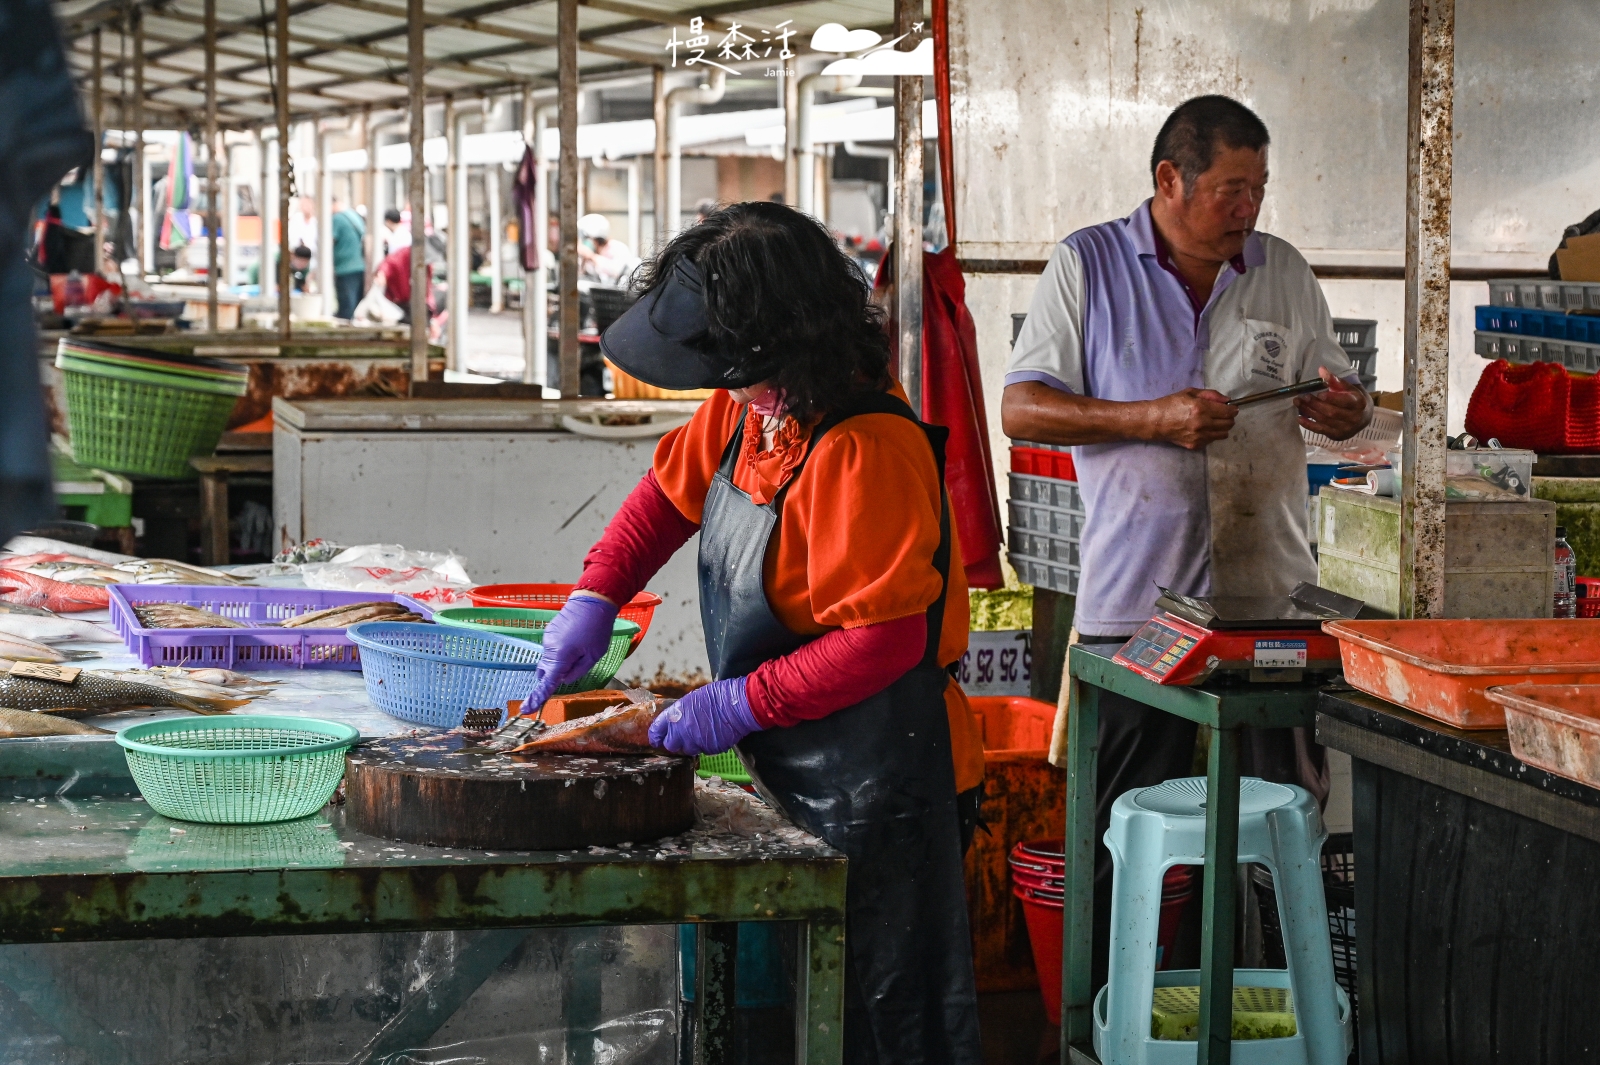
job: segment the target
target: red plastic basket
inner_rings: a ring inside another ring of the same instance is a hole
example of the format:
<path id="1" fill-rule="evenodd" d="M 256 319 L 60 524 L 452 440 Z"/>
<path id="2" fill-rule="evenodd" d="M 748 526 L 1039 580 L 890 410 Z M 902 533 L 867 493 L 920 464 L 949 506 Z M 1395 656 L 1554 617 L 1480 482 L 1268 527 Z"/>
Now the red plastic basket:
<path id="1" fill-rule="evenodd" d="M 1077 478 L 1073 457 L 1070 452 L 1023 446 L 1011 446 L 1010 451 L 1012 472 L 1076 482 Z"/>
<path id="2" fill-rule="evenodd" d="M 473 606 L 547 609 L 561 609 L 576 587 L 572 584 L 535 584 L 519 583 L 487 585 L 472 589 L 469 593 Z M 642 590 L 620 610 L 620 618 L 638 623 L 640 629 L 627 651 L 630 656 L 639 645 L 648 631 L 654 611 L 663 601 L 659 595 Z"/>
<path id="3" fill-rule="evenodd" d="M 1593 618 L 1600 617 L 1600 578 L 1580 576 L 1576 578 L 1577 590 L 1576 605 L 1578 618 Z"/>

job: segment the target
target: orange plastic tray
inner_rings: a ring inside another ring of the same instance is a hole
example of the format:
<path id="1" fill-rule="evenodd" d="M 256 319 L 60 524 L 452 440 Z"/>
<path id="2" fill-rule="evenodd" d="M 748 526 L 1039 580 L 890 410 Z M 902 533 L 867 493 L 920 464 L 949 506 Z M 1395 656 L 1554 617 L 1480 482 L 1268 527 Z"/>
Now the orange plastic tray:
<path id="1" fill-rule="evenodd" d="M 1600 619 L 1325 621 L 1322 630 L 1340 640 L 1345 679 L 1357 689 L 1461 729 L 1505 729 L 1505 709 L 1486 695 L 1488 687 L 1523 683 L 1561 685 L 1600 683 Z"/>
<path id="2" fill-rule="evenodd" d="M 1522 762 L 1593 787 L 1600 787 L 1600 685 L 1562 685 L 1520 684 L 1515 686 L 1491 688 L 1487 698 L 1503 707 L 1512 751 Z"/>
<path id="3" fill-rule="evenodd" d="M 576 587 L 572 584 L 535 583 L 480 585 L 469 592 L 472 604 L 477 607 L 504 607 L 560 610 Z M 654 611 L 663 601 L 659 595 L 642 590 L 620 609 L 620 618 L 638 623 L 641 629 L 633 638 L 628 651 L 629 656 L 636 650 L 649 630 Z"/>

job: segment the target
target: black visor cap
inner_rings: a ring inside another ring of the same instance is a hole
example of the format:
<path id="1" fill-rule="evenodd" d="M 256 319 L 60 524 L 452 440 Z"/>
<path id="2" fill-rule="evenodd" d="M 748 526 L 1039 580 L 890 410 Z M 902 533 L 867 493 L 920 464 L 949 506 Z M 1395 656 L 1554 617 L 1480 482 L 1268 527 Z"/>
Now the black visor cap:
<path id="1" fill-rule="evenodd" d="M 605 357 L 626 373 L 651 386 L 672 390 L 712 388 L 743 388 L 769 377 L 760 367 L 743 364 L 724 355 L 703 350 L 708 324 L 703 280 L 698 266 L 686 259 L 679 259 L 667 280 L 639 300 L 605 331 L 599 344 Z"/>

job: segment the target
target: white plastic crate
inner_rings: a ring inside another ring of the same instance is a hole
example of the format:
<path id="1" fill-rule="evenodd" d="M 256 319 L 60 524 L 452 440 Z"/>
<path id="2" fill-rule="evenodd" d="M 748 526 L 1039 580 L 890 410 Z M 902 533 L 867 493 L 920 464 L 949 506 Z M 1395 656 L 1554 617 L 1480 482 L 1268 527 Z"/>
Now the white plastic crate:
<path id="1" fill-rule="evenodd" d="M 1071 595 L 1077 595 L 1081 570 L 1075 567 L 1039 561 L 1008 551 L 1008 558 L 1022 582 L 1034 587 Z"/>
<path id="2" fill-rule="evenodd" d="M 1034 532 L 1039 532 L 1071 540 L 1081 540 L 1085 517 L 1082 513 L 1035 504 L 1010 498 L 1007 502 L 1009 522 L 1011 526 Z"/>
<path id="3" fill-rule="evenodd" d="M 1083 513 L 1084 507 L 1077 483 L 1025 474 L 1009 472 L 1010 499 Z"/>
<path id="4" fill-rule="evenodd" d="M 1335 339 L 1342 347 L 1364 349 L 1376 347 L 1376 332 L 1378 323 L 1374 320 L 1334 318 L 1333 323 Z"/>
<path id="5" fill-rule="evenodd" d="M 1403 416 L 1401 412 L 1375 407 L 1371 423 L 1346 441 L 1334 441 L 1322 435 L 1302 429 L 1302 435 L 1307 444 L 1337 453 L 1342 450 L 1361 445 L 1371 445 L 1383 451 L 1399 443 L 1403 430 Z"/>
<path id="6" fill-rule="evenodd" d="M 1055 537 L 1045 533 L 1034 532 L 1012 526 L 1008 531 L 1008 541 L 1012 553 L 1030 557 L 1042 562 L 1056 563 L 1076 567 L 1080 565 L 1080 546 L 1078 541 Z"/>
<path id="7" fill-rule="evenodd" d="M 1502 359 L 1514 363 L 1555 362 L 1576 373 L 1600 373 L 1600 345 L 1518 334 L 1474 331 L 1474 352 L 1479 356 L 1490 359 Z"/>

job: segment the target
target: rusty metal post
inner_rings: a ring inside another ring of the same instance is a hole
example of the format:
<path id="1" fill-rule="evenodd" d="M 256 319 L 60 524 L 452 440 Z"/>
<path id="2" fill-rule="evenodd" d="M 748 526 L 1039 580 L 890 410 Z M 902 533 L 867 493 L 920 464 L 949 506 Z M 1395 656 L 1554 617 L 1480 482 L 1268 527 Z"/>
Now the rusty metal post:
<path id="1" fill-rule="evenodd" d="M 559 180 L 560 249 L 559 254 L 559 387 L 563 399 L 575 399 L 580 395 L 579 306 L 578 285 L 578 165 L 577 138 L 579 93 L 577 0 L 559 0 L 557 15 L 558 41 L 558 120 L 560 135 Z"/>
<path id="2" fill-rule="evenodd" d="M 408 71 L 410 102 L 410 165 L 408 173 L 408 187 L 411 204 L 411 333 L 410 338 L 412 384 L 427 382 L 429 325 L 427 302 L 426 241 L 425 221 L 429 206 L 426 201 L 425 121 L 425 16 L 423 0 L 408 0 Z"/>
<path id="3" fill-rule="evenodd" d="M 1409 41 L 1407 206 L 1405 296 L 1405 421 L 1402 462 L 1400 611 L 1405 618 L 1444 617 L 1445 476 L 1449 337 L 1452 152 L 1454 0 L 1411 0 Z"/>
<path id="4" fill-rule="evenodd" d="M 218 332 L 218 240 L 219 220 L 218 203 L 219 169 L 217 155 L 218 140 L 217 115 L 216 57 L 217 31 L 216 0 L 204 0 L 204 34 L 205 132 L 207 151 L 206 178 L 207 196 L 206 227 L 207 235 L 206 326 L 209 333 Z"/>
<path id="5" fill-rule="evenodd" d="M 150 206 L 147 202 L 147 191 L 144 149 L 144 33 L 142 7 L 134 6 L 129 11 L 133 34 L 133 124 L 134 128 L 133 193 L 130 197 L 130 206 L 138 210 L 138 225 L 134 227 L 135 251 L 141 275 L 151 267 L 152 259 L 149 254 Z"/>
<path id="6" fill-rule="evenodd" d="M 259 296 L 264 300 L 276 294 L 276 273 L 273 263 L 272 227 L 276 201 L 274 168 L 272 160 L 273 151 L 269 151 L 267 130 L 258 127 L 256 133 L 259 161 L 257 207 L 260 224 L 258 268 Z"/>
<path id="7" fill-rule="evenodd" d="M 291 246 L 289 241 L 290 187 L 293 177 L 289 148 L 290 135 L 289 110 L 290 81 L 289 76 L 289 0 L 276 0 L 275 9 L 276 35 L 276 118 L 278 133 L 278 261 L 276 271 L 278 290 L 278 330 L 280 337 L 286 340 L 291 336 L 291 298 L 292 290 L 291 267 Z"/>
<path id="8" fill-rule="evenodd" d="M 913 411 L 922 416 L 922 250 L 923 135 L 922 124 L 923 80 L 921 76 L 899 76 L 895 78 L 896 135 L 896 170 L 901 176 L 895 199 L 894 248 L 895 314 L 897 325 L 900 380 Z M 896 34 L 913 34 L 913 24 L 923 22 L 921 0 L 896 0 Z"/>
<path id="9" fill-rule="evenodd" d="M 667 202 L 668 168 L 668 152 L 666 140 L 667 106 L 667 94 L 664 68 L 657 66 L 652 69 L 652 112 L 654 124 L 653 177 L 653 197 L 654 247 L 658 250 L 676 227 L 669 224 L 669 206 Z M 636 253 L 643 255 L 643 250 L 636 248 Z"/>
<path id="10" fill-rule="evenodd" d="M 92 45 L 92 118 L 94 153 L 92 169 L 92 179 L 94 194 L 93 210 L 94 242 L 94 273 L 103 274 L 104 247 L 106 233 L 105 214 L 103 146 L 104 139 L 103 63 L 102 31 L 98 26 L 93 32 Z"/>

